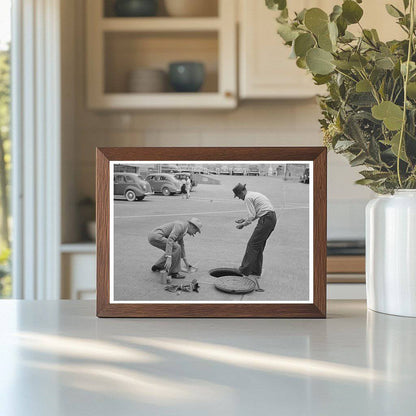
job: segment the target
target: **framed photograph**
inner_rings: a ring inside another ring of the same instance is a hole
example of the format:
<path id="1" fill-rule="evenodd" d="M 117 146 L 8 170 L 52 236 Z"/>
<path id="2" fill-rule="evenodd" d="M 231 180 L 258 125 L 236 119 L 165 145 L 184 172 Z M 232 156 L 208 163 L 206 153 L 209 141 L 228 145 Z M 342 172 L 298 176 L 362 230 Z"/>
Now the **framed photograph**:
<path id="1" fill-rule="evenodd" d="M 153 148 L 98 148 L 96 188 L 97 208 L 97 317 L 245 317 L 324 318 L 326 313 L 326 151 L 325 147 Z"/>

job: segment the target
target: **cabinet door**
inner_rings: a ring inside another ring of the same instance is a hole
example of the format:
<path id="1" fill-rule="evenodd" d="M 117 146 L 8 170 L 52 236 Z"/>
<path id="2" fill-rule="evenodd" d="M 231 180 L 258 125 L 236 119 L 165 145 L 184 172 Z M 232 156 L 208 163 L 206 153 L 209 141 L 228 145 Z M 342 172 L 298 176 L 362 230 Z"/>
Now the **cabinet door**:
<path id="1" fill-rule="evenodd" d="M 239 4 L 240 20 L 239 30 L 240 34 L 239 75 L 240 98 L 304 98 L 316 95 L 319 90 L 314 84 L 310 75 L 296 66 L 295 60 L 289 58 L 291 50 L 285 45 L 276 31 L 277 27 L 275 18 L 279 12 L 268 10 L 263 0 L 240 0 Z M 291 0 L 290 5 L 290 12 L 299 11 L 306 7 L 313 7 L 310 0 Z M 315 1 L 314 5 L 320 8 L 319 2 Z"/>
<path id="2" fill-rule="evenodd" d="M 294 60 L 289 58 L 290 50 L 276 33 L 277 27 L 275 18 L 279 13 L 266 8 L 264 0 L 239 0 L 240 35 L 239 56 L 239 86 L 241 98 L 301 98 L 310 97 L 323 92 L 323 88 L 314 85 L 310 75 L 305 71 L 298 68 Z M 386 11 L 384 3 L 376 1 L 362 2 L 361 6 L 364 10 L 364 14 L 361 24 L 367 28 L 377 28 L 381 40 L 402 39 L 404 34 L 392 18 Z M 340 0 L 292 0 L 288 2 L 290 14 L 296 11 L 300 11 L 304 8 L 319 7 L 329 13 L 334 4 L 341 4 Z M 402 0 L 393 0 L 388 2 L 402 9 Z M 348 29 L 357 34 L 361 31 L 358 25 L 352 25 Z"/>

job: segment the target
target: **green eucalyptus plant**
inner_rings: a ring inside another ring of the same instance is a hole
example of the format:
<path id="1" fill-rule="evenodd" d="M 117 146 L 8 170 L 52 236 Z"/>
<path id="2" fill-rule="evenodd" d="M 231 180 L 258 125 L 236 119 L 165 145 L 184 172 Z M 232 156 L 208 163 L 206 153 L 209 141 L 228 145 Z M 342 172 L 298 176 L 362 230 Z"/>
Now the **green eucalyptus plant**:
<path id="1" fill-rule="evenodd" d="M 379 194 L 393 193 L 395 189 L 416 189 L 416 55 L 414 39 L 414 0 L 403 0 L 402 10 L 388 3 L 385 7 L 406 35 L 406 39 L 381 42 L 376 30 L 363 28 L 360 23 L 363 13 L 361 6 L 362 0 L 345 0 L 339 5 L 335 5 L 330 15 L 319 8 L 303 9 L 290 19 L 286 0 L 266 0 L 266 5 L 271 9 L 280 11 L 277 31 L 285 43 L 292 48 L 292 57 L 296 59 L 297 66 L 310 72 L 317 86 L 326 84 L 328 95 L 318 97 L 323 117 L 320 121 L 326 146 L 347 158 L 351 166 L 366 166 L 360 173 L 364 177 L 356 182 L 369 187 Z M 356 36 L 348 30 L 350 25 L 357 25 L 360 35 Z"/>

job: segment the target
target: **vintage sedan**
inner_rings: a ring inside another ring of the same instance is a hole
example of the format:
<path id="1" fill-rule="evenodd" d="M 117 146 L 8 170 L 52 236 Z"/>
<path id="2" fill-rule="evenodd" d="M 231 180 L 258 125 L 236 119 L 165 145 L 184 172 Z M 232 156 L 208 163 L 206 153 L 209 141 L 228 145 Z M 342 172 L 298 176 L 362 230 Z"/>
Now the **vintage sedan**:
<path id="1" fill-rule="evenodd" d="M 181 173 L 177 173 L 173 174 L 174 177 L 181 182 L 189 177 L 191 181 L 191 191 L 196 185 L 197 187 L 197 181 L 196 183 L 194 175 L 188 172 L 179 172 Z"/>
<path id="2" fill-rule="evenodd" d="M 144 199 L 146 195 L 149 195 L 153 193 L 151 187 L 149 183 L 140 178 L 140 176 L 134 173 L 118 172 L 114 174 L 114 197 L 124 197 L 130 202 L 138 200 L 140 201 Z"/>
<path id="3" fill-rule="evenodd" d="M 244 175 L 244 169 L 240 167 L 235 167 L 233 168 L 232 169 L 232 173 L 230 174 L 235 175 Z"/>
<path id="4" fill-rule="evenodd" d="M 178 180 L 171 174 L 161 173 L 163 174 L 152 174 L 147 176 L 146 180 L 150 185 L 154 193 L 161 193 L 166 196 L 172 195 L 176 193 L 181 193 L 181 187 L 182 183 Z"/>

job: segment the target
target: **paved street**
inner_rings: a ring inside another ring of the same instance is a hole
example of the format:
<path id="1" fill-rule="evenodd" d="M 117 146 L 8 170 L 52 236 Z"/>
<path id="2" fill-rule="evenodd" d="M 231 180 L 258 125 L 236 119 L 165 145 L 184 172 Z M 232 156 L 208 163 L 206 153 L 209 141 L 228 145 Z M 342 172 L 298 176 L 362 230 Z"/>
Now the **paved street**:
<path id="1" fill-rule="evenodd" d="M 119 301 L 123 300 L 136 301 L 250 301 L 292 301 L 307 300 L 309 289 L 309 217 L 308 204 L 309 185 L 293 182 L 285 182 L 277 177 L 213 176 L 221 181 L 221 185 L 197 185 L 189 200 L 183 199 L 178 195 L 165 197 L 157 195 L 146 197 L 144 201 L 131 202 L 116 200 L 114 204 L 114 283 L 114 300 Z M 278 224 L 268 241 L 264 254 L 264 266 L 260 284 L 265 292 L 254 292 L 245 296 L 227 294 L 216 290 L 214 286 L 215 278 L 209 275 L 208 270 L 218 267 L 238 267 L 244 254 L 246 244 L 255 226 L 256 222 L 242 230 L 235 229 L 234 219 L 247 215 L 244 202 L 233 197 L 232 188 L 239 181 L 247 184 L 247 189 L 264 193 L 271 201 L 275 207 L 278 215 Z M 200 218 L 203 224 L 203 232 L 193 237 L 188 235 L 184 238 L 188 261 L 198 267 L 198 272 L 189 275 L 183 280 L 174 280 L 173 283 L 184 283 L 196 278 L 201 285 L 200 293 L 183 293 L 179 295 L 165 291 L 160 281 L 160 273 L 153 273 L 150 269 L 154 261 L 162 255 L 162 251 L 148 244 L 147 234 L 156 226 L 178 219 L 187 219 L 193 216 Z"/>

